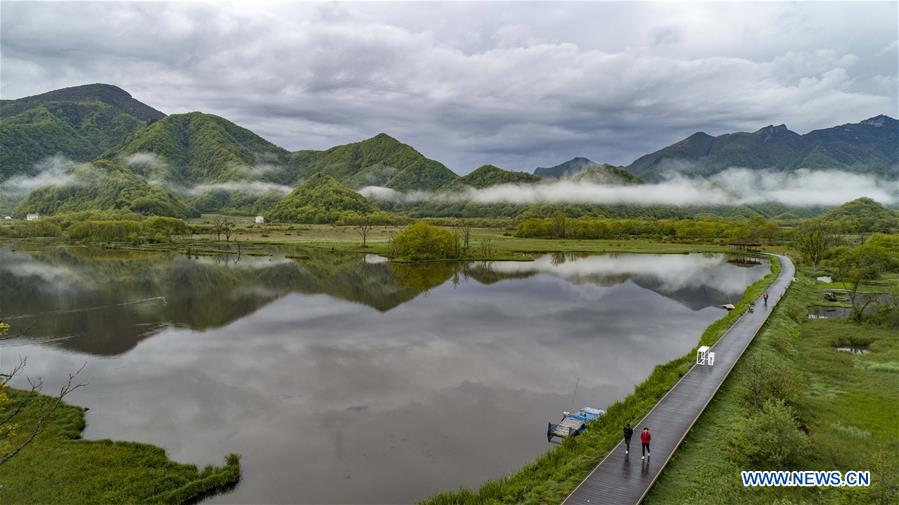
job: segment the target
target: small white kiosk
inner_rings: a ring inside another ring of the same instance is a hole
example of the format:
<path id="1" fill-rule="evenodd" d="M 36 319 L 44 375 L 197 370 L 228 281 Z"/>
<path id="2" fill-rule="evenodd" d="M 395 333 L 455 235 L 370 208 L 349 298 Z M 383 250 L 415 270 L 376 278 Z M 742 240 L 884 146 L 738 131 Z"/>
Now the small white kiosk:
<path id="1" fill-rule="evenodd" d="M 696 364 L 699 365 L 713 366 L 715 358 L 715 352 L 709 352 L 709 346 L 700 346 L 697 351 L 697 355 Z"/>

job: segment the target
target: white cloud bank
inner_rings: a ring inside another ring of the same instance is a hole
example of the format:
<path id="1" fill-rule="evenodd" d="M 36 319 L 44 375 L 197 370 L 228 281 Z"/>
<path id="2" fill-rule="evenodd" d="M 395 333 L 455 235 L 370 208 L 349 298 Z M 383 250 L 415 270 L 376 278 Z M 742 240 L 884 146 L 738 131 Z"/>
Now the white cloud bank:
<path id="1" fill-rule="evenodd" d="M 653 205 L 695 206 L 704 205 L 741 205 L 774 202 L 796 207 L 819 206 L 836 206 L 860 197 L 868 197 L 888 205 L 899 203 L 899 180 L 888 180 L 840 171 L 812 171 L 803 169 L 792 172 L 759 171 L 742 168 L 732 168 L 706 179 L 696 179 L 673 175 L 663 182 L 629 186 L 600 184 L 565 180 L 533 184 L 503 184 L 481 189 L 470 188 L 454 193 L 399 192 L 383 187 L 365 187 L 359 192 L 370 199 L 411 203 L 429 200 L 437 202 L 469 202 L 485 204 L 525 204 L 548 203 Z"/>

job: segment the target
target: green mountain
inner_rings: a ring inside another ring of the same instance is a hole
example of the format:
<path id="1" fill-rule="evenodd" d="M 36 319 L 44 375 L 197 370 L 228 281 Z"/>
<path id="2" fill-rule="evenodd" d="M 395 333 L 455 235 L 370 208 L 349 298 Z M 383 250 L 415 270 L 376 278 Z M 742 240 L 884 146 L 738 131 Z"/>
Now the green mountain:
<path id="1" fill-rule="evenodd" d="M 121 157 L 127 160 L 131 168 L 138 174 L 178 183 L 206 184 L 245 180 L 264 180 L 293 183 L 293 178 L 286 170 L 289 152 L 247 130 L 219 116 L 198 112 L 169 115 L 126 139 L 120 147 L 107 154 L 108 157 Z M 149 153 L 156 157 L 145 157 Z"/>
<path id="2" fill-rule="evenodd" d="M 106 150 L 116 145 L 129 135 L 149 124 L 162 118 L 164 114 L 132 98 L 130 94 L 115 86 L 103 84 L 92 84 L 61 89 L 38 95 L 12 100 L 0 100 L 0 181 L 18 174 L 35 174 L 34 164 L 49 156 L 60 154 L 76 161 L 91 161 Z"/>
<path id="3" fill-rule="evenodd" d="M 571 181 L 578 182 L 588 182 L 598 184 L 622 185 L 629 184 L 641 184 L 644 182 L 638 177 L 633 175 L 624 168 L 606 164 L 602 164 L 588 167 L 572 176 L 568 177 Z"/>
<path id="4" fill-rule="evenodd" d="M 843 167 L 853 172 L 872 173 L 894 178 L 899 176 L 899 121 L 883 114 L 855 124 L 848 124 L 810 132 L 804 136 L 813 146 L 798 166 L 813 168 L 825 168 L 831 166 Z"/>
<path id="5" fill-rule="evenodd" d="M 378 209 L 363 196 L 343 185 L 329 175 L 318 173 L 309 178 L 276 204 L 272 210 L 266 216 L 268 220 L 275 222 L 332 223 L 337 221 L 344 212 L 353 212 L 364 214 L 373 212 Z"/>
<path id="6" fill-rule="evenodd" d="M 541 177 L 527 173 L 505 170 L 493 165 L 487 164 L 479 167 L 473 171 L 449 183 L 441 189 L 448 190 L 457 189 L 466 186 L 479 189 L 500 184 L 531 183 L 535 183 L 540 181 Z"/>
<path id="7" fill-rule="evenodd" d="M 187 217 L 193 213 L 192 209 L 182 200 L 162 186 L 149 183 L 126 168 L 109 161 L 97 161 L 92 163 L 82 164 L 73 164 L 65 170 L 62 175 L 65 179 L 56 185 L 40 188 L 33 191 L 18 206 L 17 213 L 21 215 L 32 212 L 47 214 L 92 210 L 124 209 L 148 215 Z"/>
<path id="8" fill-rule="evenodd" d="M 841 206 L 830 209 L 820 216 L 821 221 L 831 224 L 842 222 L 847 223 L 850 228 L 864 232 L 894 232 L 899 230 L 899 212 L 888 208 L 870 198 L 863 197 L 846 203 Z"/>
<path id="9" fill-rule="evenodd" d="M 785 125 L 769 126 L 752 133 L 743 132 L 727 134 L 716 137 L 700 132 L 658 151 L 642 156 L 626 168 L 630 172 L 646 180 L 660 180 L 667 170 L 691 176 L 710 176 L 731 167 L 743 167 L 755 169 L 773 168 L 781 170 L 812 169 L 838 169 L 859 173 L 895 177 L 899 172 L 899 120 L 881 115 L 863 121 L 810 132 L 803 136 L 791 131 Z"/>
<path id="10" fill-rule="evenodd" d="M 291 155 L 291 167 L 299 177 L 307 177 L 317 173 L 324 173 L 351 188 L 357 189 L 366 186 L 383 186 L 402 191 L 419 189 L 424 190 L 434 190 L 457 178 L 456 174 L 440 163 L 425 157 L 409 145 L 402 143 L 386 134 L 381 133 L 374 137 L 363 141 L 334 147 L 325 151 L 299 151 Z"/>
<path id="11" fill-rule="evenodd" d="M 558 165 L 551 167 L 538 167 L 534 170 L 534 174 L 543 178 L 556 178 L 572 176 L 589 168 L 600 165 L 593 161 L 583 157 L 576 157 Z"/>

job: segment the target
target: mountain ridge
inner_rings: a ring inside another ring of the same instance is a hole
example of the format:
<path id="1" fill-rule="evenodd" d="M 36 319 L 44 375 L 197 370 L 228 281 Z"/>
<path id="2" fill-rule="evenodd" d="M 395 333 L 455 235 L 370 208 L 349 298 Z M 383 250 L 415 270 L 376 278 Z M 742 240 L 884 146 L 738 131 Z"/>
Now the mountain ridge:
<path id="1" fill-rule="evenodd" d="M 899 176 L 899 121 L 884 114 L 799 135 L 782 124 L 765 126 L 753 132 L 736 132 L 713 136 L 700 131 L 655 152 L 640 157 L 627 167 L 597 163 L 580 156 L 553 167 L 537 167 L 532 174 L 507 170 L 488 163 L 462 176 L 386 133 L 324 150 L 289 151 L 221 116 L 200 112 L 167 115 L 133 98 L 127 91 L 110 84 L 87 84 L 12 100 L 0 100 L 0 183 L 18 174 L 27 178 L 37 173 L 39 161 L 59 155 L 80 163 L 108 161 L 151 184 L 141 187 L 155 202 L 169 199 L 152 188 L 163 182 L 198 210 L 260 213 L 273 208 L 286 192 L 320 173 L 330 177 L 343 188 L 353 191 L 370 185 L 383 186 L 399 191 L 446 191 L 463 186 L 481 188 L 504 183 L 536 183 L 542 177 L 610 184 L 631 184 L 661 180 L 669 170 L 693 177 L 708 177 L 734 165 L 758 170 L 772 167 L 783 170 L 832 168 L 886 177 Z M 21 197 L 0 194 L 0 206 L 9 205 L 4 199 Z M 60 197 L 74 197 L 73 191 L 60 191 Z M 169 201 L 164 207 L 185 210 Z M 129 195 L 139 189 L 129 182 Z"/>
<path id="2" fill-rule="evenodd" d="M 625 168 L 633 174 L 650 181 L 660 181 L 668 171 L 694 177 L 708 177 L 731 167 L 758 169 L 774 168 L 784 170 L 810 169 L 815 170 L 836 169 L 865 174 L 884 176 L 899 175 L 899 121 L 883 114 L 856 123 L 848 123 L 828 128 L 814 130 L 802 135 L 789 130 L 785 125 L 769 125 L 752 132 L 736 132 L 713 136 L 701 132 L 697 132 L 673 144 L 638 158 Z"/>

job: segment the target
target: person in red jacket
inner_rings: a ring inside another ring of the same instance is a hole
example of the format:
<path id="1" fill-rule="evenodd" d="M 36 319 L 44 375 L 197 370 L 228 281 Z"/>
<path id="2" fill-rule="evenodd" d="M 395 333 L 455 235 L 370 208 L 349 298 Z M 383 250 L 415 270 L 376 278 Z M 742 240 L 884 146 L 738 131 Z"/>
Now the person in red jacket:
<path id="1" fill-rule="evenodd" d="M 643 456 L 641 456 L 641 459 L 645 459 L 646 457 L 650 455 L 650 447 L 651 435 L 649 431 L 648 427 L 645 427 L 640 436 L 642 446 L 642 450 Z"/>

